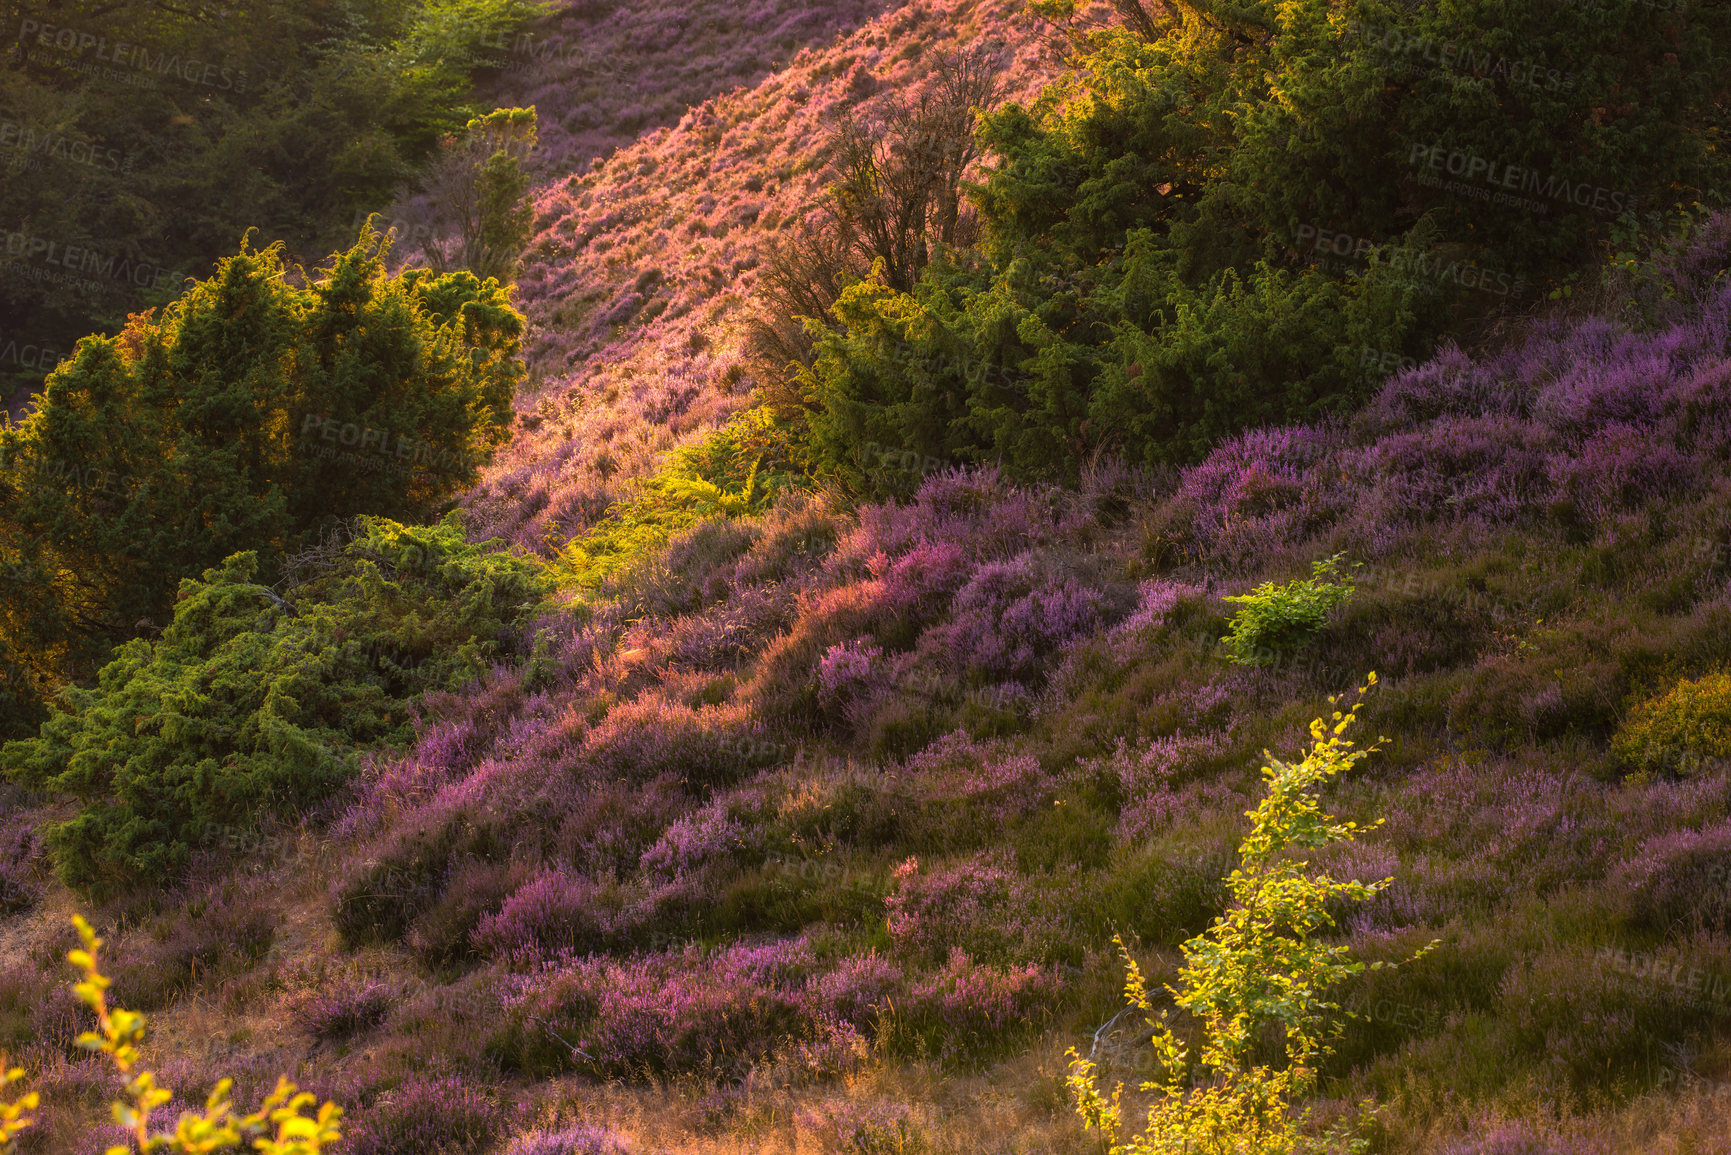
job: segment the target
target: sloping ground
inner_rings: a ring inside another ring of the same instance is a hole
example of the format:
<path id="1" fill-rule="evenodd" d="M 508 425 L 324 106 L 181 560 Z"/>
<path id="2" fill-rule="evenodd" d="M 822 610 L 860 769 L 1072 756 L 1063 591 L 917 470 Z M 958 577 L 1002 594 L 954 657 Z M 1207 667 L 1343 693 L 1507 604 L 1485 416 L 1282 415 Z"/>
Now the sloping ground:
<path id="1" fill-rule="evenodd" d="M 537 106 L 541 128 L 536 168 L 556 179 L 584 170 L 590 161 L 632 143 L 647 130 L 673 125 L 691 107 L 730 89 L 752 88 L 783 67 L 802 49 L 825 50 L 838 36 L 854 30 L 895 5 L 892 0 L 759 0 L 749 3 L 702 0 L 674 5 L 585 0 L 565 7 L 509 41 L 503 66 L 483 86 L 496 105 Z"/>
<path id="2" fill-rule="evenodd" d="M 1356 980 L 1323 1115 L 1372 1094 L 1383 1104 L 1378 1150 L 1461 1155 L 1731 1151 L 1721 1092 L 1731 1078 L 1731 760 L 1623 743 L 1639 704 L 1731 663 L 1731 344 L 1730 227 L 1719 221 L 1678 283 L 1682 316 L 1649 333 L 1598 319 L 1551 322 L 1503 355 L 1478 361 L 1451 351 L 1399 376 L 1349 425 L 1250 432 L 1174 478 L 1098 474 L 1079 492 L 1015 489 L 988 473 L 938 475 L 907 505 L 840 511 L 815 504 L 698 527 L 618 582 L 610 600 L 548 620 L 550 656 L 431 705 L 417 750 L 372 772 L 326 840 L 267 846 L 249 874 L 204 877 L 176 908 L 116 938 L 122 996 L 159 1001 L 193 983 L 162 1017 L 182 1086 L 239 1068 L 245 1087 L 284 1067 L 355 1109 L 356 1151 L 496 1150 L 511 1132 L 569 1132 L 529 1151 L 874 1151 L 902 1136 L 941 1153 L 1091 1151 L 1062 1098 L 1063 1048 L 1092 1045 L 1109 1078 L 1146 1078 L 1145 1036 L 1117 1020 L 1122 979 L 1108 942 L 1121 931 L 1155 981 L 1173 979 L 1177 944 L 1214 915 L 1264 748 L 1291 755 L 1327 697 L 1379 671 L 1365 722 L 1389 740 L 1329 801 L 1344 818 L 1387 823 L 1319 864 L 1347 877 L 1396 880 L 1384 897 L 1342 913 L 1342 937 L 1365 958 L 1397 959 L 1440 939 L 1423 961 Z M 1261 669 L 1230 665 L 1218 650 L 1230 594 L 1338 552 L 1359 563 L 1357 591 L 1310 644 Z M 1 1002 L 17 1035 L 58 1038 L 68 1017 L 46 974 L 63 901 L 54 897 L 10 943 Z M 52 1103 L 90 1089 L 85 1064 L 49 1059 L 43 1088 Z M 213 1006 L 247 1024 L 220 1044 L 208 1034 Z"/>
<path id="3" fill-rule="evenodd" d="M 490 468 L 468 502 L 483 530 L 545 553 L 594 521 L 620 493 L 622 482 L 649 472 L 659 454 L 718 424 L 745 403 L 752 384 L 738 355 L 758 263 L 768 242 L 814 207 L 825 183 L 829 133 L 845 113 L 876 116 L 885 100 L 919 91 L 932 58 L 943 51 L 980 48 L 1000 54 L 1010 98 L 1028 99 L 1056 72 L 1053 50 L 1018 0 L 918 0 L 892 10 L 826 48 L 802 50 L 787 67 L 755 87 L 706 100 L 671 128 L 657 129 L 587 172 L 547 186 L 537 194 L 537 233 L 519 280 L 519 300 L 532 320 L 529 359 L 540 389 L 519 401 L 523 430 Z"/>

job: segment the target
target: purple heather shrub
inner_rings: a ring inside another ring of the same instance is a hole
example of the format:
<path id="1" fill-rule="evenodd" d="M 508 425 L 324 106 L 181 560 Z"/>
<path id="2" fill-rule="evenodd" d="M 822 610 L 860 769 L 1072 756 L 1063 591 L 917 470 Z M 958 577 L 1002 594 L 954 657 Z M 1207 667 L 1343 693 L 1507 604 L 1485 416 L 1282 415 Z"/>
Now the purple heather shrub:
<path id="1" fill-rule="evenodd" d="M 429 1152 L 472 1153 L 487 1150 L 505 1126 L 505 1113 L 493 1097 L 466 1080 L 455 1077 L 414 1077 L 384 1094 L 370 1106 L 344 1118 L 345 1149 L 353 1155 L 425 1155 Z"/>
<path id="2" fill-rule="evenodd" d="M 1207 596 L 1207 591 L 1199 586 L 1167 579 L 1156 578 L 1142 581 L 1139 586 L 1137 607 L 1128 617 L 1111 627 L 1107 635 L 1115 653 L 1122 659 L 1133 657 L 1143 646 L 1147 645 L 1152 635 L 1164 628 L 1173 609 L 1182 601 Z"/>
<path id="3" fill-rule="evenodd" d="M 1699 471 L 1698 464 L 1679 453 L 1674 445 L 1656 442 L 1650 431 L 1621 423 L 1602 428 L 1583 441 L 1577 456 L 1551 459 L 1547 469 L 1559 499 L 1568 500 L 1593 523 L 1604 523 L 1623 510 L 1678 493 Z"/>
<path id="4" fill-rule="evenodd" d="M 850 642 L 830 646 L 819 661 L 817 671 L 820 703 L 828 707 L 839 706 L 865 694 L 878 679 L 873 676 L 881 672 L 882 649 L 869 639 L 857 638 Z"/>
<path id="5" fill-rule="evenodd" d="M 1001 967 L 975 962 L 957 946 L 942 969 L 914 984 L 896 1010 L 925 1033 L 937 1035 L 941 1054 L 979 1053 L 1009 1034 L 1023 1030 L 1045 1018 L 1063 986 L 1057 975 L 1034 964 Z"/>
<path id="6" fill-rule="evenodd" d="M 1668 376 L 1673 368 L 1670 358 L 1643 341 L 1636 351 L 1603 360 L 1590 356 L 1577 363 L 1572 371 L 1541 391 L 1534 400 L 1530 417 L 1536 422 L 1564 436 L 1582 439 L 1611 425 L 1630 425 L 1651 428 L 1661 415 L 1662 391 L 1654 386 Z"/>
<path id="7" fill-rule="evenodd" d="M 993 817 L 1002 820 L 1050 808 L 1058 779 L 1044 769 L 1034 755 L 1017 753 L 1004 743 L 995 741 L 978 742 L 961 729 L 940 737 L 904 761 L 904 771 L 924 805 L 939 806 L 956 799 L 967 799 L 982 803 Z"/>
<path id="8" fill-rule="evenodd" d="M 677 878 L 696 871 L 708 863 L 761 854 L 765 843 L 764 830 L 756 815 L 748 812 L 735 815 L 734 807 L 744 810 L 742 798 L 729 794 L 714 797 L 699 810 L 675 820 L 641 856 L 640 865 L 647 872 L 666 878 Z"/>
<path id="9" fill-rule="evenodd" d="M 694 708 L 652 692 L 614 708 L 585 735 L 581 753 L 585 774 L 599 780 L 643 782 L 667 773 L 699 786 L 722 785 L 763 764 L 776 750 L 745 704 L 727 704 Z"/>
<path id="10" fill-rule="evenodd" d="M 1393 375 L 1368 407 L 1359 413 L 1356 423 L 1362 433 L 1374 434 L 1419 427 L 1443 417 L 1517 415 L 1523 411 L 1521 394 L 1485 373 L 1453 341 L 1446 341 L 1423 363 Z"/>
<path id="11" fill-rule="evenodd" d="M 955 595 L 952 621 L 929 630 L 920 641 L 920 654 L 974 680 L 1031 680 L 1041 678 L 1051 656 L 1067 643 L 1098 630 L 1113 613 L 1110 599 L 1102 591 L 1081 585 L 1073 577 L 1048 575 L 1031 555 L 1023 554 L 1006 562 L 988 562 L 978 567 Z"/>
<path id="12" fill-rule="evenodd" d="M 850 1022 L 828 1017 L 818 1013 L 802 1034 L 789 1040 L 775 1056 L 778 1066 L 799 1083 L 814 1083 L 843 1077 L 858 1072 L 871 1054 L 871 1044 L 861 1030 Z"/>
<path id="13" fill-rule="evenodd" d="M 1314 480 L 1342 440 L 1343 431 L 1332 425 L 1249 430 L 1220 444 L 1203 462 L 1183 472 L 1176 496 L 1197 511 L 1193 531 L 1237 550 L 1254 549 L 1259 542 L 1305 536 L 1325 510 L 1328 494 L 1317 489 Z"/>
<path id="14" fill-rule="evenodd" d="M 868 560 L 868 569 L 882 584 L 880 598 L 883 609 L 899 617 L 906 615 L 924 620 L 941 611 L 966 580 L 973 566 L 953 542 L 942 541 L 933 543 L 920 543 L 905 553 L 893 558 L 881 553 Z"/>
<path id="15" fill-rule="evenodd" d="M 1384 524 L 1414 524 L 1476 516 L 1492 522 L 1511 519 L 1531 510 L 1535 498 L 1545 492 L 1544 478 L 1546 441 L 1541 430 L 1506 416 L 1447 416 L 1417 431 L 1389 435 L 1368 448 L 1349 455 L 1348 471 L 1365 478 L 1364 515 Z"/>
<path id="16" fill-rule="evenodd" d="M 1070 888 L 1061 879 L 1028 876 L 1018 872 L 1008 853 L 991 849 L 935 868 L 922 868 L 917 858 L 910 857 L 892 872 L 893 889 L 885 899 L 887 928 L 897 952 L 905 957 L 936 962 L 960 949 L 972 956 L 1017 961 L 1045 958 L 1069 937 L 1071 922 L 1064 905 Z"/>
<path id="17" fill-rule="evenodd" d="M 533 1020 L 562 1040 L 571 1060 L 617 1076 L 639 1076 L 648 1072 L 719 1072 L 739 1069 L 772 1056 L 793 1039 L 812 1036 L 817 1025 L 800 991 L 813 960 L 802 938 L 755 947 L 738 945 L 706 954 L 694 946 L 683 951 L 623 959 L 600 956 L 560 962 L 515 978 L 515 992 L 505 999 L 507 1014 Z"/>
<path id="18" fill-rule="evenodd" d="M 839 565 L 862 564 L 877 553 L 895 557 L 925 546 L 962 550 L 970 558 L 1006 558 L 1034 547 L 1059 543 L 1081 533 L 1093 520 L 1085 504 L 1074 494 L 1052 487 L 1012 487 L 994 468 L 944 471 L 927 478 L 910 502 L 870 506 L 859 510 L 857 527 L 839 541 L 836 559 Z"/>
<path id="19" fill-rule="evenodd" d="M 1731 819 L 1701 828 L 1672 831 L 1646 840 L 1636 855 L 1617 866 L 1612 875 L 1627 891 L 1631 917 L 1637 924 L 1663 930 L 1722 930 L 1731 924 Z"/>
<path id="20" fill-rule="evenodd" d="M 757 654 L 771 636 L 793 624 L 794 604 L 791 592 L 774 585 L 767 587 L 752 586 L 738 590 L 727 602 L 702 613 L 678 618 L 662 634 L 661 643 L 671 664 L 683 669 L 714 670 L 733 669 Z"/>
<path id="21" fill-rule="evenodd" d="M 874 951 L 851 955 L 839 960 L 835 968 L 812 979 L 806 989 L 807 997 L 819 1013 L 861 1028 L 871 1027 L 881 1010 L 904 989 L 905 979 L 902 971 L 895 963 Z"/>
<path id="22" fill-rule="evenodd" d="M 1121 738 L 1105 764 L 1116 773 L 1123 795 L 1127 798 L 1135 798 L 1171 788 L 1205 775 L 1211 775 L 1233 764 L 1237 751 L 1224 734 L 1212 733 L 1188 736 L 1180 732 L 1169 736 L 1149 739 L 1133 747 Z"/>
<path id="23" fill-rule="evenodd" d="M 514 1137 L 504 1149 L 504 1155 L 629 1155 L 633 1148 L 628 1136 L 603 1125 L 579 1123 L 553 1130 L 536 1130 Z"/>
<path id="24" fill-rule="evenodd" d="M 1093 774 L 1103 770 L 1115 774 L 1123 801 L 1115 840 L 1122 845 L 1136 843 L 1178 827 L 1187 826 L 1208 815 L 1241 809 L 1244 796 L 1215 777 L 1220 770 L 1237 764 L 1236 748 L 1222 734 L 1176 735 L 1153 739 L 1134 747 L 1121 738 L 1110 757 L 1084 761 L 1084 768 Z"/>
<path id="25" fill-rule="evenodd" d="M 669 774 L 642 784 L 628 781 L 584 782 L 568 772 L 553 775 L 529 807 L 522 811 L 525 821 L 532 819 L 541 830 L 551 829 L 554 837 L 546 845 L 554 856 L 590 873 L 628 874 L 673 821 L 690 809 L 691 795 Z"/>
<path id="26" fill-rule="evenodd" d="M 702 901 L 702 893 L 688 878 L 660 884 L 593 878 L 544 867 L 504 902 L 499 910 L 482 918 L 470 939 L 476 950 L 490 957 L 523 959 L 562 951 L 577 954 L 625 948 L 646 937 L 651 927 L 664 922 L 682 925 L 688 912 Z"/>
<path id="27" fill-rule="evenodd" d="M 1120 845 L 1132 845 L 1233 809 L 1241 809 L 1249 798 L 1224 783 L 1195 781 L 1175 788 L 1156 789 L 1127 799 L 1120 814 L 1115 840 Z"/>
<path id="28" fill-rule="evenodd" d="M 320 1041 L 339 1040 L 382 1025 L 389 1013 L 395 998 L 394 988 L 379 980 L 340 983 L 329 989 L 307 992 L 290 1002 L 290 1017 L 304 1030 Z"/>
<path id="29" fill-rule="evenodd" d="M 795 1117 L 796 1129 L 822 1138 L 826 1149 L 842 1155 L 911 1155 L 926 1148 L 926 1137 L 911 1109 L 904 1104 L 887 1102 L 863 1103 L 845 1100 L 815 1108 L 802 1109 Z"/>

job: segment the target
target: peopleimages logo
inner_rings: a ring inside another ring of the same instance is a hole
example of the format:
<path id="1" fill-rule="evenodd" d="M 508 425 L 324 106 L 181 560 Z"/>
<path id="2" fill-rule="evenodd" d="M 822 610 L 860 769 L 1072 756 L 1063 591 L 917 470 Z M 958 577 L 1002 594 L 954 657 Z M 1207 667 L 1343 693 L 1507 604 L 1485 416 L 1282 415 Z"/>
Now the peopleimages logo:
<path id="1" fill-rule="evenodd" d="M 1445 260 L 1417 247 L 1391 245 L 1306 223 L 1297 229 L 1297 252 L 1323 269 L 1341 272 L 1384 270 L 1383 275 L 1393 281 L 1414 286 L 1440 287 L 1446 284 L 1518 299 L 1528 286 L 1525 277 L 1480 266 L 1475 260 Z"/>
<path id="2" fill-rule="evenodd" d="M 1634 209 L 1635 201 L 1623 192 L 1583 182 L 1572 182 L 1553 175 L 1548 178 L 1533 168 L 1516 166 L 1488 159 L 1473 153 L 1440 145 L 1413 144 L 1409 156 L 1409 165 L 1449 174 L 1473 182 L 1481 181 L 1489 187 L 1565 202 L 1603 212 L 1623 213 Z"/>
<path id="3" fill-rule="evenodd" d="M 134 157 L 122 154 L 118 148 L 103 148 L 50 131 L 39 132 L 36 128 L 10 121 L 0 121 L 0 148 L 25 156 L 33 155 L 114 172 L 130 172 Z"/>
<path id="4" fill-rule="evenodd" d="M 18 39 L 23 43 L 33 38 L 37 47 L 58 51 L 72 57 L 83 58 L 88 50 L 92 60 L 133 72 L 175 76 L 185 82 L 241 93 L 246 92 L 247 72 L 223 66 L 160 51 L 153 57 L 150 48 L 121 41 L 110 42 L 106 37 L 26 18 L 21 23 Z"/>
<path id="5" fill-rule="evenodd" d="M 146 262 L 135 262 L 131 258 L 119 257 L 76 245 L 63 245 L 59 242 L 21 232 L 14 232 L 5 236 L 5 255 L 15 260 L 39 260 L 53 270 L 64 269 L 85 279 L 95 277 L 131 283 L 138 286 L 153 289 L 161 287 L 176 275 L 176 271 Z"/>
<path id="6" fill-rule="evenodd" d="M 1480 79 L 1500 80 L 1513 87 L 1530 87 L 1552 92 L 1570 92 L 1575 84 L 1573 75 L 1545 66 L 1543 61 L 1512 59 L 1457 42 L 1389 27 L 1370 25 L 1352 19 L 1346 26 L 1345 31 L 1382 50 L 1411 71 L 1427 74 L 1433 69 L 1458 73 Z"/>

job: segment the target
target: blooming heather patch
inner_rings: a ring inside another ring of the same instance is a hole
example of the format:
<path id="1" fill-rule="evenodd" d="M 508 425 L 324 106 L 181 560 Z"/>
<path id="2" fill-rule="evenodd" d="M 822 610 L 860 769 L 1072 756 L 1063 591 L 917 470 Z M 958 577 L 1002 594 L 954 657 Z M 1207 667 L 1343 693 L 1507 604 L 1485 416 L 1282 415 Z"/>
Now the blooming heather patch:
<path id="1" fill-rule="evenodd" d="M 1629 891 L 1632 920 L 1654 929 L 1690 931 L 1722 930 L 1731 924 L 1731 819 L 1700 829 L 1675 831 L 1646 840 L 1636 855 L 1619 866 L 1615 873 Z"/>
<path id="2" fill-rule="evenodd" d="M 291 1015 L 300 1027 L 319 1041 L 339 1040 L 379 1026 L 385 1021 L 394 1000 L 394 993 L 389 984 L 376 980 L 340 984 L 328 989 L 306 993 L 291 1002 Z"/>
<path id="3" fill-rule="evenodd" d="M 1043 960 L 1070 937 L 1074 910 L 1067 908 L 1064 880 L 1034 877 L 1018 872 L 1009 856 L 997 851 L 986 851 L 949 864 L 923 868 L 916 858 L 909 858 L 893 872 L 893 891 L 886 897 L 887 927 L 899 955 L 936 963 L 962 950 L 972 957 L 996 961 Z"/>
<path id="4" fill-rule="evenodd" d="M 632 1149 L 629 1139 L 621 1133 L 603 1125 L 581 1123 L 556 1129 L 531 1131 L 514 1137 L 504 1150 L 505 1155 L 627 1155 Z"/>
<path id="5" fill-rule="evenodd" d="M 468 1153 L 485 1151 L 504 1128 L 505 1114 L 494 1098 L 468 1080 L 452 1077 L 414 1078 L 389 1091 L 365 1111 L 357 1112 L 353 1122 L 345 1121 L 344 1134 L 348 1150 L 357 1155 L 416 1155 L 436 1151 Z"/>
<path id="6" fill-rule="evenodd" d="M 801 939 L 758 946 L 736 946 L 705 956 L 695 949 L 618 960 L 600 956 L 553 964 L 516 980 L 515 992 L 506 996 L 505 1009 L 515 1032 L 520 1060 L 532 1066 L 577 1066 L 627 1078 L 658 1072 L 735 1073 L 785 1047 L 792 1039 L 813 1033 L 818 1025 L 800 995 L 812 958 Z"/>
<path id="7" fill-rule="evenodd" d="M 1056 975 L 1034 964 L 1002 967 L 972 961 L 958 946 L 942 969 L 915 984 L 898 1007 L 904 1023 L 940 1055 L 979 1055 L 1003 1044 L 1007 1038 L 1034 1027 L 1047 1017 L 1063 985 Z"/>
<path id="8" fill-rule="evenodd" d="M 1667 329 L 1634 333 L 1602 318 L 1548 321 L 1507 351 L 1477 359 L 1447 347 L 1431 361 L 1395 375 L 1350 428 L 1312 427 L 1250 431 L 1223 444 L 1185 475 L 1178 494 L 1198 556 L 1228 561 L 1278 553 L 1283 543 L 1337 525 L 1372 558 L 1397 541 L 1400 527 L 1464 521 L 1487 525 L 1529 524 L 1550 515 L 1593 531 L 1627 510 L 1687 493 L 1700 480 L 1702 455 L 1731 447 L 1731 432 L 1717 406 L 1731 394 L 1731 364 L 1723 340 L 1731 324 L 1731 287 L 1722 282 L 1705 292 L 1698 313 Z"/>

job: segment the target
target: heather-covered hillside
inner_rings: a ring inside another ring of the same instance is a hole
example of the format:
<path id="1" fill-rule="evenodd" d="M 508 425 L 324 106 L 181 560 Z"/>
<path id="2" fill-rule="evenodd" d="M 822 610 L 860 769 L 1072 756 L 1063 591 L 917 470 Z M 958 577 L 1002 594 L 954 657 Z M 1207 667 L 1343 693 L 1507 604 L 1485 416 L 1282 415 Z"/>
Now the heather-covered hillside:
<path id="1" fill-rule="evenodd" d="M 828 179 L 830 138 L 843 114 L 873 118 L 886 98 L 908 96 L 928 80 L 929 60 L 947 50 L 976 47 L 994 54 L 1012 96 L 1026 99 L 1056 72 L 1048 37 L 1016 0 L 923 0 L 894 9 L 824 48 L 804 50 L 761 84 L 705 100 L 669 128 L 657 128 L 587 172 L 548 184 L 536 194 L 537 230 L 518 281 L 520 300 L 532 323 L 529 359 L 539 384 L 519 401 L 521 432 L 467 501 L 487 532 L 537 550 L 553 549 L 597 519 L 629 480 L 651 472 L 658 455 L 716 426 L 746 404 L 753 384 L 742 351 L 747 316 L 765 244 L 814 209 Z"/>
<path id="2" fill-rule="evenodd" d="M 0 599 L 0 720 L 26 736 L 0 749 L 0 1155 L 32 1091 L 16 1155 L 128 1150 L 117 1067 L 175 1089 L 159 1127 L 226 1076 L 248 1111 L 283 1077 L 342 1110 L 340 1140 L 259 1149 L 294 1155 L 1731 1155 L 1731 212 L 1722 207 L 1723 60 L 1731 16 L 1706 6 L 1440 4 L 967 0 L 727 5 L 573 4 L 498 41 L 476 81 L 499 107 L 439 146 L 504 281 L 465 266 L 426 271 L 372 233 L 312 275 L 248 247 L 169 308 L 79 346 L 26 422 L 1 427 Z M 1485 150 L 1660 205 L 1614 216 L 1577 201 L 1511 210 L 1427 180 L 1428 158 Z M 1080 1069 L 1122 1088 L 1129 1133 L 1163 1104 L 1165 1132 L 1103 1136 Z M 149 1017 L 136 1069 L 125 1016 L 104 1021 L 107 1056 L 76 1040 L 104 999 Z M 1262 1118 L 1188 1130 L 1171 1120 L 1274 1088 Z M 100 980 L 72 991 L 79 912 L 101 932 Z M 1398 23 L 1460 48 L 1440 64 L 1381 34 Z"/>
<path id="3" fill-rule="evenodd" d="M 1111 934 L 1122 934 L 1151 977 L 1171 977 L 1176 944 L 1214 915 L 1264 747 L 1289 753 L 1325 698 L 1373 668 L 1382 678 L 1363 709 L 1383 748 L 1331 801 L 1346 817 L 1387 822 L 1327 865 L 1347 877 L 1396 881 L 1342 924 L 1345 940 L 1366 957 L 1393 959 L 1440 939 L 1423 960 L 1359 979 L 1325 1086 L 1334 1101 L 1377 1098 L 1376 1149 L 1439 1152 L 1724 1150 L 1715 1094 L 1731 1072 L 1722 1032 L 1731 961 L 1722 870 L 1731 776 L 1711 737 L 1665 722 L 1681 688 L 1720 718 L 1731 615 L 1726 569 L 1731 311 L 1722 220 L 1664 271 L 1668 319 L 1649 331 L 1597 317 L 1550 322 L 1496 357 L 1449 352 L 1393 378 L 1351 423 L 1251 432 L 1173 476 L 1102 471 L 1077 491 L 1011 486 L 988 471 L 931 476 L 911 503 L 841 510 L 814 499 L 756 518 L 708 521 L 620 576 L 597 601 L 547 616 L 537 661 L 496 668 L 468 692 L 429 699 L 413 750 L 374 762 L 329 830 L 244 837 L 240 872 L 213 867 L 117 937 L 117 993 L 159 1014 L 182 1083 L 208 1071 L 273 1072 L 289 1063 L 302 1082 L 354 1107 L 353 1150 L 396 1151 L 447 1140 L 477 1151 L 524 1131 L 513 1150 L 863 1150 L 900 1134 L 938 1151 L 1089 1151 L 1056 1086 L 1064 1047 L 1082 1045 L 1112 1077 L 1139 1078 L 1134 1021 L 1121 1016 Z M 52 1042 L 72 1021 L 49 965 L 69 897 L 34 880 L 29 836 L 8 852 L 7 894 L 37 912 L 8 923 L 4 1029 L 43 1066 L 51 1101 L 77 1101 L 88 1076 Z M 1310 644 L 1248 667 L 1223 659 L 1229 595 L 1339 553 L 1358 587 Z M 223 1040 L 203 1032 L 220 1007 L 245 1025 Z"/>

